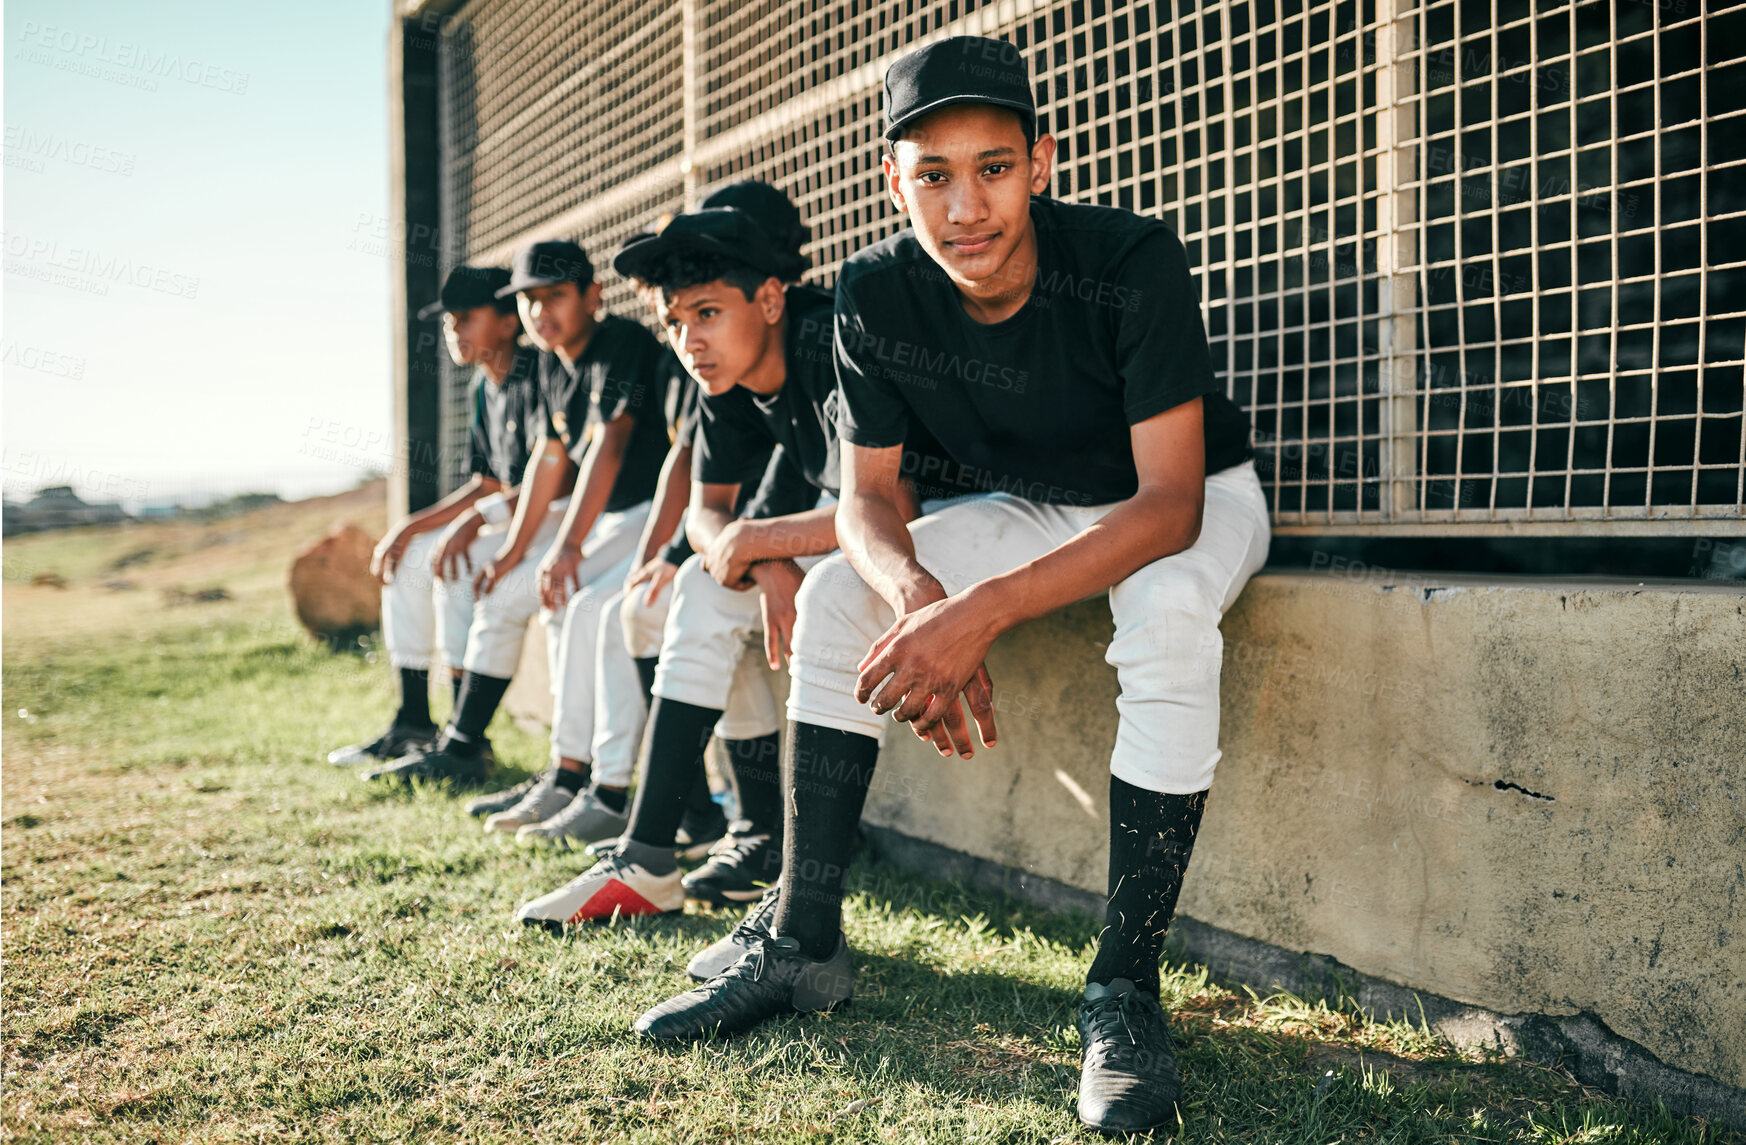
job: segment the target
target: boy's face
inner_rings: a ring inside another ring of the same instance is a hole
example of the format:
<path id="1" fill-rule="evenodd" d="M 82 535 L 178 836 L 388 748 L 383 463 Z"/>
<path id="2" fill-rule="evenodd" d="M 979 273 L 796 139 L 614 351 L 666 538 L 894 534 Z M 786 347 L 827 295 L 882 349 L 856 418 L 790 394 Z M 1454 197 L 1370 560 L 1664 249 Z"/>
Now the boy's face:
<path id="1" fill-rule="evenodd" d="M 986 104 L 967 103 L 945 107 L 913 123 L 883 161 L 889 192 L 898 210 L 906 212 L 922 248 L 956 281 L 973 285 L 996 277 L 1025 237 L 1029 226 L 1029 196 L 1047 189 L 1054 150 L 1054 138 L 1045 135 L 1027 152 L 1022 123 L 1016 112 Z"/>
<path id="2" fill-rule="evenodd" d="M 523 325 L 532 340 L 543 350 L 555 351 L 573 347 L 581 338 L 588 318 L 598 306 L 599 284 L 590 284 L 585 290 L 572 281 L 549 286 L 535 287 L 517 294 L 518 305 Z"/>
<path id="3" fill-rule="evenodd" d="M 459 312 L 445 312 L 443 319 L 445 339 L 451 359 L 459 366 L 472 366 L 512 346 L 516 333 L 515 315 L 500 314 L 494 306 L 486 305 Z"/>
<path id="4" fill-rule="evenodd" d="M 665 325 L 669 342 L 686 367 L 706 393 L 714 397 L 733 389 L 769 351 L 783 313 L 785 297 L 781 283 L 772 276 L 758 287 L 748 300 L 739 288 L 719 280 L 683 288 L 673 292 L 655 291 L 654 297 L 657 313 Z"/>

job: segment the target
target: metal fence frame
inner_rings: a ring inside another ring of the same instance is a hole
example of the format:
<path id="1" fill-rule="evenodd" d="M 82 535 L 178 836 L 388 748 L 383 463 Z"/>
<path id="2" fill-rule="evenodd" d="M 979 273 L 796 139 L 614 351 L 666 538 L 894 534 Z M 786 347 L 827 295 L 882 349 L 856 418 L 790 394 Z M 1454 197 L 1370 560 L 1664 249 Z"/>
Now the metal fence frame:
<path id="1" fill-rule="evenodd" d="M 517 245 L 543 237 L 580 237 L 601 264 L 617 241 L 732 177 L 765 177 L 791 193 L 815 226 L 813 280 L 828 283 L 841 257 L 903 225 L 876 187 L 878 94 L 885 66 L 920 40 L 965 33 L 1012 38 L 1030 58 L 1044 123 L 1063 143 L 1054 193 L 1068 199 L 1122 204 L 1172 220 L 1189 249 L 1228 389 L 1253 415 L 1277 532 L 1388 535 L 1746 535 L 1746 445 L 1738 395 L 1746 348 L 1746 249 L 1724 249 L 1718 238 L 1746 231 L 1746 203 L 1719 188 L 1746 180 L 1746 153 L 1711 142 L 1746 134 L 1746 105 L 1722 83 L 1746 76 L 1746 6 L 1697 8 L 1697 0 L 1557 2 L 1480 23 L 1450 0 L 1231 0 L 1166 9 L 1122 0 L 916 0 L 907 4 L 804 0 L 477 0 L 400 7 L 437 38 L 442 259 L 507 263 Z M 462 377 L 446 371 L 442 441 L 458 457 Z M 608 271 L 608 308 L 647 319 Z M 482 130 L 451 123 L 462 87 L 467 111 L 486 103 Z M 1649 273 L 1620 274 L 1622 256 L 1652 250 Z M 1582 327 L 1605 295 L 1605 327 Z M 1670 117 L 1696 92 L 1696 119 Z M 552 170 L 530 169 L 528 155 L 553 155 Z M 1553 347 L 1566 344 L 1570 368 L 1561 374 Z M 1691 490 L 1684 503 L 1667 499 L 1678 480 Z M 1670 455 L 1689 431 L 1690 457 Z"/>

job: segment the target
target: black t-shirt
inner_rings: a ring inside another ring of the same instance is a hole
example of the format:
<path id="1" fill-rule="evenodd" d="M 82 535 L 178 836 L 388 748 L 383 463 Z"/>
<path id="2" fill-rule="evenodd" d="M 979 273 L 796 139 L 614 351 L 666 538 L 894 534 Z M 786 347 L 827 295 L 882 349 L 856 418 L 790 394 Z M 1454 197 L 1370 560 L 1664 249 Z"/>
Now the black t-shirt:
<path id="1" fill-rule="evenodd" d="M 837 286 L 835 362 L 840 391 L 837 419 L 841 436 L 853 444 L 880 449 L 904 443 L 912 419 L 936 437 L 950 460 L 939 474 L 908 473 L 920 482 L 967 491 L 1001 490 L 1041 503 L 1092 505 L 1125 500 L 1138 490 L 1129 427 L 1197 396 L 1203 397 L 1207 473 L 1217 472 L 1250 457 L 1248 418 L 1225 395 L 1213 373 L 1196 291 L 1181 243 L 1164 223 L 1123 210 L 1033 197 L 1029 206 L 1038 245 L 1037 279 L 1022 309 L 999 323 L 980 324 L 965 313 L 955 288 L 909 229 L 855 253 L 841 267 Z"/>
<path id="2" fill-rule="evenodd" d="M 635 420 L 623 463 L 604 510 L 611 512 L 622 511 L 652 498 L 670 441 L 666 415 L 671 374 L 661 363 L 668 351 L 643 325 L 621 317 L 608 316 L 599 321 L 578 361 L 567 366 L 554 352 L 540 355 L 540 401 L 546 436 L 561 441 L 571 459 L 579 465 L 597 424 L 628 415 Z"/>
<path id="3" fill-rule="evenodd" d="M 810 483 L 779 446 L 767 440 L 762 445 L 764 459 L 763 474 L 757 483 L 741 482 L 735 506 L 735 515 L 752 519 L 765 519 L 807 511 L 816 506 L 821 490 Z M 694 447 L 700 413 L 699 397 L 703 391 L 680 365 L 685 384 L 677 409 L 676 444 L 681 447 Z M 682 528 L 662 552 L 663 559 L 679 566 L 695 552 Z"/>
<path id="4" fill-rule="evenodd" d="M 840 491 L 840 460 L 833 415 L 836 387 L 832 364 L 831 295 L 810 286 L 792 286 L 786 291 L 785 383 L 774 395 L 757 395 L 739 385 L 719 396 L 701 395 L 693 465 L 693 479 L 704 484 L 751 484 L 759 481 L 767 465 L 772 446 L 781 446 L 788 460 L 813 487 L 835 494 Z"/>
<path id="5" fill-rule="evenodd" d="M 469 443 L 469 473 L 494 478 L 508 488 L 521 483 L 531 454 L 530 442 L 543 435 L 537 388 L 538 351 L 525 347 L 517 350 L 509 373 L 501 385 L 492 382 L 482 367 L 475 374 L 472 392 L 472 418 Z"/>

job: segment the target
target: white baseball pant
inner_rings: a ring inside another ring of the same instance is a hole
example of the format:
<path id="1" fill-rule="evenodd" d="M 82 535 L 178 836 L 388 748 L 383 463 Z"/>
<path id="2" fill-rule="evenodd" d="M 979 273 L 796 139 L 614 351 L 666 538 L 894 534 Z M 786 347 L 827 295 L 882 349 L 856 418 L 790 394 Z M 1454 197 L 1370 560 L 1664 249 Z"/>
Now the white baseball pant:
<path id="1" fill-rule="evenodd" d="M 664 586 L 653 604 L 644 604 L 645 584 L 621 591 L 607 602 L 600 625 L 595 709 L 597 714 L 593 745 L 593 772 L 600 782 L 613 786 L 627 785 L 633 775 L 648 714 L 634 660 L 660 655 L 676 592 L 674 583 Z M 761 640 L 752 645 L 741 642 L 739 658 L 721 670 L 732 677 L 724 702 L 707 706 L 724 708 L 714 734 L 725 740 L 750 739 L 774 733 L 781 728 L 781 712 L 763 656 Z M 756 593 L 734 593 L 752 597 L 754 628 L 761 628 Z M 675 638 L 683 644 L 689 639 L 683 631 Z"/>
<path id="2" fill-rule="evenodd" d="M 459 582 L 469 598 L 471 617 L 466 637 L 466 652 L 462 667 L 473 673 L 511 679 L 519 662 L 529 621 L 541 609 L 538 590 L 538 566 L 557 538 L 570 498 L 554 500 L 535 534 L 526 556 L 482 598 L 474 599 L 469 573 Z M 468 550 L 470 566 L 474 572 L 495 557 L 507 537 L 510 521 L 487 523 Z M 555 663 L 553 652 L 560 621 L 547 621 L 549 663 Z"/>
<path id="3" fill-rule="evenodd" d="M 598 646 L 606 603 L 618 594 L 629 572 L 652 505 L 646 502 L 621 512 L 601 514 L 583 544 L 583 561 L 579 568 L 580 586 L 562 610 L 541 613 L 548 627 L 548 650 L 555 653 L 551 674 L 553 695 L 552 756 L 590 761 L 592 742 L 595 738 Z M 629 665 L 632 689 L 637 691 L 635 665 Z M 617 780 L 601 777 L 601 783 L 618 786 Z"/>
<path id="4" fill-rule="evenodd" d="M 459 669 L 465 657 L 467 633 L 472 611 L 471 585 L 452 585 L 435 577 L 431 562 L 441 530 L 419 534 L 409 542 L 390 582 L 382 588 L 382 620 L 383 638 L 392 667 L 425 670 L 433 668 L 433 655 L 439 652 L 442 666 Z"/>
<path id="5" fill-rule="evenodd" d="M 1221 617 L 1266 558 L 1270 537 L 1268 510 L 1252 460 L 1207 477 L 1202 531 L 1192 547 L 1146 565 L 1108 590 L 1116 630 L 1104 658 L 1117 669 L 1119 729 L 1111 761 L 1111 773 L 1136 786 L 1163 793 L 1186 794 L 1209 788 L 1219 757 L 1219 678 L 1222 661 Z M 892 720 L 876 714 L 853 696 L 861 659 L 895 619 L 891 609 L 839 553 L 811 570 L 799 594 L 788 716 L 793 720 L 882 739 Z M 957 498 L 909 524 L 919 562 L 952 594 L 1046 554 L 1103 518 L 1115 505 L 1080 507 L 1036 504 L 1001 492 Z"/>

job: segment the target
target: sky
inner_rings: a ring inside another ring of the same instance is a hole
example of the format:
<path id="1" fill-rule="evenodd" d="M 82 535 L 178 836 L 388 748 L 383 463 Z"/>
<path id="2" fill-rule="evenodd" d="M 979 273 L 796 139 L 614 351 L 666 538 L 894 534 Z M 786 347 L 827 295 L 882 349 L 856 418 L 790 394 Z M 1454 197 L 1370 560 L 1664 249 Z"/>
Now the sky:
<path id="1" fill-rule="evenodd" d="M 4 493 L 14 500 L 43 485 L 72 484 L 88 495 L 131 502 L 187 491 L 271 490 L 290 497 L 337 490 L 390 465 L 392 410 L 386 63 L 389 5 L 381 0 L 312 0 L 295 6 L 194 0 L 7 0 L 4 5 L 3 294 L 0 299 Z"/>

